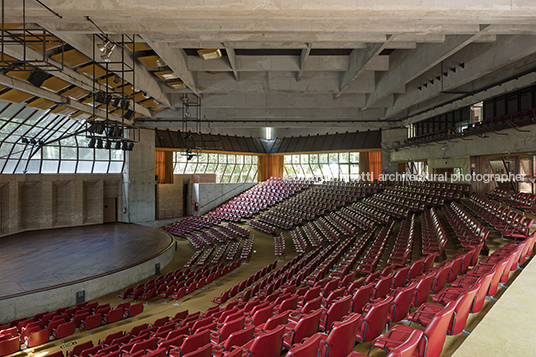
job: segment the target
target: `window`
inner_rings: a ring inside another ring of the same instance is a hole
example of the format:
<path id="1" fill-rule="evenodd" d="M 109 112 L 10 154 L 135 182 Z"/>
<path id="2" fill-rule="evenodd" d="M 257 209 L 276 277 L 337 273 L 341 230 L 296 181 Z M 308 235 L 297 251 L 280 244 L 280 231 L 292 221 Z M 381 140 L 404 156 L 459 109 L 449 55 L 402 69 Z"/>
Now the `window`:
<path id="1" fill-rule="evenodd" d="M 124 165 L 124 154 L 122 150 L 89 148 L 85 133 L 81 133 L 83 122 L 63 116 L 14 104 L 0 101 L 0 109 L 4 109 L 0 118 L 0 174 L 36 174 L 45 173 L 49 174 L 70 173 L 121 173 Z"/>
<path id="2" fill-rule="evenodd" d="M 321 177 L 326 180 L 337 179 L 344 180 L 355 179 L 359 178 L 359 152 L 336 152 L 334 153 L 321 153 L 289 155 L 285 155 L 284 161 L 285 165 L 284 170 L 284 176 L 289 178 L 293 177 L 310 178 Z"/>
<path id="3" fill-rule="evenodd" d="M 184 152 L 174 152 L 174 174 L 216 174 L 216 182 L 221 183 L 250 182 L 257 182 L 257 156 L 253 155 L 226 154 L 212 153 L 200 153 L 188 160 Z"/>

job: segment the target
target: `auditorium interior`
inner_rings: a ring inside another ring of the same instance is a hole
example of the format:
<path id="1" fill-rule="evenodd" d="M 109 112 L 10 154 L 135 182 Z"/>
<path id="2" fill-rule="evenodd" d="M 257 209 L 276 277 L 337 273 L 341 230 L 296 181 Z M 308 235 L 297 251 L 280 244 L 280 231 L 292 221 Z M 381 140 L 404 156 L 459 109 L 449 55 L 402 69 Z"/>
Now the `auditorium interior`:
<path id="1" fill-rule="evenodd" d="M 535 355 L 531 323 L 536 313 L 536 263 L 531 262 L 536 236 L 536 144 L 531 130 L 536 130 L 536 2 L 529 0 L 409 1 L 377 0 L 298 1 L 254 0 L 154 1 L 2 0 L 0 48 L 0 357 L 281 357 L 446 357 Z"/>

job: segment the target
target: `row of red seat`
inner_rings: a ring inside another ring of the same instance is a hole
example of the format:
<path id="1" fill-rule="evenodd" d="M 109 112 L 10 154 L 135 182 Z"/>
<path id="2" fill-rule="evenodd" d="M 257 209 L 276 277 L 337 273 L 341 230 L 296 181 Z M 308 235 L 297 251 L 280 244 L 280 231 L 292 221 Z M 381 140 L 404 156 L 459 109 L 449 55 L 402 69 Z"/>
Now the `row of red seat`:
<path id="1" fill-rule="evenodd" d="M 22 342 L 27 348 L 38 346 L 48 342 L 52 336 L 53 340 L 59 339 L 63 339 L 75 333 L 76 328 L 89 331 L 104 324 L 112 323 L 122 319 L 133 317 L 139 314 L 143 311 L 143 303 L 133 304 L 131 306 L 130 302 L 119 304 L 116 308 L 112 309 L 109 304 L 101 305 L 97 302 L 91 303 L 81 303 L 71 308 L 61 308 L 54 312 L 45 312 L 37 314 L 32 319 L 17 319 L 8 324 L 0 326 L 0 357 L 20 350 Z"/>
<path id="2" fill-rule="evenodd" d="M 361 230 L 366 231 L 372 230 L 375 228 L 375 224 L 373 220 L 367 218 L 361 214 L 351 211 L 348 207 L 344 207 L 334 214 L 342 218 L 354 226 Z"/>
<path id="3" fill-rule="evenodd" d="M 356 269 L 357 272 L 369 274 L 375 270 L 380 258 L 382 254 L 392 229 L 394 225 L 394 221 L 391 221 L 391 223 L 381 228 L 381 229 L 368 249 L 362 259 L 359 263 Z"/>
<path id="4" fill-rule="evenodd" d="M 405 266 L 407 262 L 409 255 L 412 250 L 415 231 L 415 214 L 412 214 L 409 218 L 401 222 L 400 228 L 394 243 L 393 248 L 388 259 L 387 264 L 397 266 Z"/>
<path id="5" fill-rule="evenodd" d="M 317 220 L 310 223 L 320 232 L 321 236 L 327 240 L 331 243 L 338 242 L 345 234 L 340 230 L 338 228 L 328 216 L 324 217 L 321 217 Z"/>
<path id="6" fill-rule="evenodd" d="M 285 253 L 285 239 L 283 233 L 279 233 L 281 234 L 274 236 L 274 248 L 275 250 L 274 255 L 277 257 L 282 257 Z"/>
<path id="7" fill-rule="evenodd" d="M 409 215 L 410 209 L 398 204 L 394 202 L 394 200 L 383 198 L 376 195 L 362 200 L 362 203 L 373 208 L 378 211 L 386 214 L 392 217 L 402 219 L 406 219 Z"/>
<path id="8" fill-rule="evenodd" d="M 248 223 L 250 226 L 266 233 L 271 234 L 275 233 L 276 229 L 277 228 L 269 224 L 255 220 L 251 219 L 253 220 L 249 220 Z"/>
<path id="9" fill-rule="evenodd" d="M 178 236 L 182 236 L 191 233 L 195 230 L 199 230 L 205 228 L 209 228 L 220 223 L 222 221 L 216 217 L 208 216 L 192 216 L 185 218 L 178 222 L 167 225 L 162 227 L 162 229 L 172 234 Z"/>
<path id="10" fill-rule="evenodd" d="M 424 255 L 433 254 L 442 255 L 447 241 L 447 237 L 444 228 L 440 222 L 435 209 L 433 208 L 425 211 L 421 216 L 422 247 L 422 254 Z"/>
<path id="11" fill-rule="evenodd" d="M 536 195 L 531 193 L 518 192 L 513 192 L 509 189 L 497 187 L 494 191 L 486 195 L 490 198 L 497 200 L 517 209 L 532 213 L 535 213 L 536 211 L 533 207 L 536 200 Z"/>
<path id="12" fill-rule="evenodd" d="M 488 238 L 489 232 L 477 219 L 464 210 L 460 204 L 456 202 L 452 202 L 450 205 L 446 205 L 442 208 L 450 225 L 454 231 L 463 248 L 471 248 L 483 242 Z"/>
<path id="13" fill-rule="evenodd" d="M 361 202 L 357 202 L 359 203 L 355 203 L 348 207 L 349 210 L 353 212 L 363 216 L 377 223 L 382 224 L 387 224 L 391 218 L 388 214 L 381 212 L 376 209 Z"/>
<path id="14" fill-rule="evenodd" d="M 360 238 L 356 239 L 355 243 L 348 251 L 343 258 L 332 271 L 330 275 L 331 278 L 340 278 L 349 274 L 351 269 L 356 263 L 365 250 L 366 247 L 374 236 L 375 231 L 366 231 Z M 355 277 L 355 271 L 354 274 Z"/>
<path id="15" fill-rule="evenodd" d="M 496 230 L 501 233 L 502 236 L 517 238 L 524 238 L 528 237 L 534 219 L 528 218 L 521 214 L 500 205 L 474 195 L 472 195 L 469 201 L 464 202 L 465 206 L 471 210 Z"/>

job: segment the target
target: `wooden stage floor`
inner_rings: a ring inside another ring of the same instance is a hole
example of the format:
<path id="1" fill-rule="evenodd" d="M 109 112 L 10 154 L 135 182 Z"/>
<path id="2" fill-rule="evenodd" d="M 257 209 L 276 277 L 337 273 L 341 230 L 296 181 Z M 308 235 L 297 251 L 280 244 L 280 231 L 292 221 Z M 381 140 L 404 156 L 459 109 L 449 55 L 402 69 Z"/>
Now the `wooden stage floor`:
<path id="1" fill-rule="evenodd" d="M 32 293 L 98 277 L 137 265 L 158 255 L 173 243 L 173 239 L 163 231 L 134 224 L 110 223 L 107 224 L 25 232 L 0 238 L 0 299 L 8 298 Z"/>

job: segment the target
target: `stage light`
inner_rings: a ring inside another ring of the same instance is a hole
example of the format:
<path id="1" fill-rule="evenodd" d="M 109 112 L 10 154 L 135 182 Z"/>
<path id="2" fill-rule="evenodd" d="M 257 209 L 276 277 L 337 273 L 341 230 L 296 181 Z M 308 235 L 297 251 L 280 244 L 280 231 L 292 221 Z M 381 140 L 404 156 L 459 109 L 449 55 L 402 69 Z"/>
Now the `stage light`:
<path id="1" fill-rule="evenodd" d="M 22 137 L 21 140 L 22 143 L 25 144 L 30 144 L 30 142 L 28 138 L 24 137 Z"/>
<path id="2" fill-rule="evenodd" d="M 122 144 L 122 142 L 121 141 L 117 141 L 115 145 L 115 149 L 117 150 L 121 150 Z"/>
<path id="3" fill-rule="evenodd" d="M 95 147 L 96 139 L 97 138 L 92 137 L 89 141 L 88 146 L 89 148 L 93 148 Z"/>
<path id="4" fill-rule="evenodd" d="M 98 149 L 102 149 L 103 147 L 103 140 L 99 138 L 98 140 L 97 138 L 97 143 L 96 148 Z"/>
<path id="5" fill-rule="evenodd" d="M 37 145 L 38 143 L 38 142 L 35 138 L 31 138 L 30 141 L 31 144 L 33 145 Z"/>
<path id="6" fill-rule="evenodd" d="M 111 149 L 112 143 L 111 141 L 107 141 L 105 145 L 105 149 Z"/>
<path id="7" fill-rule="evenodd" d="M 128 148 L 128 142 L 124 141 L 122 143 L 122 149 L 126 151 Z"/>
<path id="8" fill-rule="evenodd" d="M 115 107 L 119 108 L 121 105 L 122 100 L 120 99 L 122 98 L 118 97 L 112 100 L 112 105 Z"/>
<path id="9" fill-rule="evenodd" d="M 102 103 L 104 103 L 106 98 L 105 98 L 106 96 L 104 92 L 97 92 L 95 95 L 95 102 Z"/>
<path id="10" fill-rule="evenodd" d="M 129 110 L 125 111 L 127 112 L 122 116 L 126 119 L 129 120 L 131 120 L 134 115 L 134 112 L 133 111 L 129 109 Z"/>
<path id="11" fill-rule="evenodd" d="M 99 49 L 101 52 L 101 60 L 104 62 L 110 62 L 111 60 L 110 58 L 114 51 L 116 47 L 116 44 L 111 42 L 112 41 L 107 41 L 107 42 L 99 47 Z"/>
<path id="12" fill-rule="evenodd" d="M 121 109 L 126 111 L 126 109 L 127 111 L 130 105 L 130 102 L 128 100 L 124 99 L 121 102 Z"/>
<path id="13" fill-rule="evenodd" d="M 127 151 L 132 151 L 134 146 L 134 144 L 135 143 L 131 142 L 129 143 L 128 144 Z"/>

